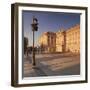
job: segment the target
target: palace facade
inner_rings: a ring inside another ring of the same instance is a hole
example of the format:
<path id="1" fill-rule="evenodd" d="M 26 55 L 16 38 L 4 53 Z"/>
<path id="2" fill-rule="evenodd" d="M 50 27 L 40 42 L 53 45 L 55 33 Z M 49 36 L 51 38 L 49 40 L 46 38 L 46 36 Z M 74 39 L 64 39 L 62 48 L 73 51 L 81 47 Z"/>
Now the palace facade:
<path id="1" fill-rule="evenodd" d="M 39 39 L 39 43 L 41 47 L 42 47 L 44 52 L 51 52 L 49 53 L 54 52 L 67 52 L 80 53 L 80 25 L 76 25 L 66 30 L 59 30 L 59 31 L 55 33 L 53 32 L 47 32 L 43 33 Z"/>
<path id="2" fill-rule="evenodd" d="M 65 31 L 66 30 L 62 30 L 61 32 L 61 30 L 57 32 L 56 33 L 56 51 L 59 52 L 74 52 L 72 53 L 76 52 L 74 53 L 80 53 L 80 25 L 74 25 L 76 26 L 72 27 Z"/>
<path id="3" fill-rule="evenodd" d="M 39 39 L 39 43 L 41 48 L 42 48 L 44 52 L 55 52 L 56 50 L 56 34 L 53 32 L 46 32 L 44 33 L 43 33 Z"/>

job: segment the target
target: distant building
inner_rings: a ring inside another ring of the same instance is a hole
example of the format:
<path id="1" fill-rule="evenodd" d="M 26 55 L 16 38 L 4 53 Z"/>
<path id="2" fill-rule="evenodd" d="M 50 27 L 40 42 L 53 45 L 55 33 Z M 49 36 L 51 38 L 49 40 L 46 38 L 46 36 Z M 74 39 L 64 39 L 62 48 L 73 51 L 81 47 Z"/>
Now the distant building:
<path id="1" fill-rule="evenodd" d="M 43 52 L 55 52 L 56 50 L 55 51 L 56 47 L 56 34 L 53 32 L 46 32 L 44 33 L 43 33 L 39 39 L 39 43 L 41 47 L 43 50 Z"/>
<path id="2" fill-rule="evenodd" d="M 60 30 L 57 32 L 56 33 L 52 32 L 47 32 L 43 33 L 39 39 L 39 42 L 40 46 L 44 52 L 51 52 L 49 53 L 54 52 L 69 52 L 76 53 L 80 53 L 80 25 L 76 25 L 70 28 L 65 31 L 66 30 Z"/>
<path id="3" fill-rule="evenodd" d="M 65 52 L 66 44 L 66 32 L 63 30 L 59 30 L 61 31 L 56 32 L 56 51 L 59 52 Z"/>

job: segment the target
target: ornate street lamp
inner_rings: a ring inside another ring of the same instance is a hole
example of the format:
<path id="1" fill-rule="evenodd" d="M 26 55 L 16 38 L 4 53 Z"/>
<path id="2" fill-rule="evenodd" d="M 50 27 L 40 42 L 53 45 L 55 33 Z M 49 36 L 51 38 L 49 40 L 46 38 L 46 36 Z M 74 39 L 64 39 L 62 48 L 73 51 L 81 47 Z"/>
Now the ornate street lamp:
<path id="1" fill-rule="evenodd" d="M 38 22 L 37 18 L 36 18 L 33 16 L 32 24 L 31 24 L 33 35 L 33 43 L 32 56 L 32 60 L 33 58 L 32 63 L 34 67 L 36 65 L 35 58 L 35 53 L 34 40 L 34 31 L 38 31 Z"/>

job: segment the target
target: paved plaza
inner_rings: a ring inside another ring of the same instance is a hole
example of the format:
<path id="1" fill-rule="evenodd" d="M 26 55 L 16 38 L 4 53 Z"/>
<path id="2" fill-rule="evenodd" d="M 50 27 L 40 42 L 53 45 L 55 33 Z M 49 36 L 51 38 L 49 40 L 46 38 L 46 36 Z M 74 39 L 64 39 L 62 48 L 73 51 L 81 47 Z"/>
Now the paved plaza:
<path id="1" fill-rule="evenodd" d="M 37 54 L 35 55 L 36 61 L 36 67 L 33 67 L 32 64 L 32 55 L 29 54 L 28 56 L 24 56 L 24 62 L 23 67 L 24 65 L 23 72 L 23 76 L 26 77 L 35 77 L 39 76 L 37 77 L 42 76 L 55 76 L 60 75 L 58 76 L 63 75 L 80 75 L 80 55 L 78 55 L 67 53 L 59 53 L 57 54 Z"/>

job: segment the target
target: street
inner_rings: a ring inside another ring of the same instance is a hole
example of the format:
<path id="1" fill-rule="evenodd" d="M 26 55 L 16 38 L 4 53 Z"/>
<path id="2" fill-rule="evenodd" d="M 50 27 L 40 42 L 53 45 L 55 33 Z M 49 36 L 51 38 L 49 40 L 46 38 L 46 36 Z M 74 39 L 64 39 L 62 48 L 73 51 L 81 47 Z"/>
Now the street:
<path id="1" fill-rule="evenodd" d="M 58 54 L 37 54 L 35 55 L 36 63 L 36 67 L 33 67 L 32 64 L 32 55 L 29 54 L 26 58 L 26 56 L 24 56 L 24 61 L 23 68 L 24 66 L 23 71 L 23 76 L 26 77 L 32 77 L 47 76 L 55 76 L 60 75 L 58 76 L 63 75 L 80 75 L 80 55 L 75 55 L 68 53 L 60 54 L 60 53 Z"/>

